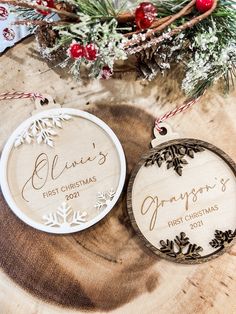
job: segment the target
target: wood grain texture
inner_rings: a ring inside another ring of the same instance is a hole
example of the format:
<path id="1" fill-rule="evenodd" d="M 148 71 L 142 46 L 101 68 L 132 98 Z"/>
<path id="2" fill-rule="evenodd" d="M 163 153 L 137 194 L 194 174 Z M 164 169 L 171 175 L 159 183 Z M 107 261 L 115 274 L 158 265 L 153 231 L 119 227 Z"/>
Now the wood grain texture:
<path id="1" fill-rule="evenodd" d="M 204 313 L 211 314 L 236 313 L 235 301 L 236 285 L 236 246 L 227 253 L 216 259 L 201 265 L 178 265 L 159 258 L 146 249 L 134 233 L 127 216 L 124 194 L 118 206 L 112 210 L 109 216 L 95 228 L 72 237 L 56 236 L 47 236 L 28 227 L 14 216 L 1 197 L 0 212 L 0 266 L 0 298 L 1 314 L 13 314 L 38 313 L 42 314 L 81 313 L 87 309 L 98 313 L 110 311 L 112 313 L 140 313 L 177 314 Z M 0 68 L 2 74 L 1 85 L 1 92 L 16 90 L 36 91 L 53 95 L 57 101 L 67 107 L 86 109 L 97 114 L 111 126 L 120 138 L 127 155 L 129 173 L 141 156 L 149 147 L 153 125 L 153 119 L 149 114 L 160 115 L 183 101 L 184 97 L 179 93 L 179 83 L 176 78 L 182 76 L 178 69 L 174 70 L 166 77 L 161 76 L 155 81 L 150 83 L 135 81 L 132 74 L 128 74 L 121 80 L 100 81 L 77 83 L 64 70 L 50 69 L 35 52 L 30 40 L 26 40 L 1 57 Z M 170 122 L 174 130 L 182 136 L 202 139 L 214 144 L 222 149 L 236 160 L 235 142 L 236 134 L 235 120 L 236 122 L 235 92 L 224 98 L 215 89 L 208 92 L 202 101 L 187 113 L 174 117 Z M 2 102 L 0 108 L 0 148 L 19 123 L 26 119 L 34 107 L 30 101 L 21 101 Z"/>
<path id="2" fill-rule="evenodd" d="M 144 254 L 143 249 L 138 247 L 126 215 L 126 206 L 124 198 L 113 210 L 111 214 L 97 225 L 83 232 L 74 234 L 70 236 L 55 237 L 35 230 L 25 225 L 10 212 L 3 200 L 0 221 L 0 227 L 2 234 L 0 245 L 1 267 L 17 282 L 30 291 L 42 298 L 64 305 L 87 309 L 108 310 L 124 304 L 139 294 L 147 291 L 147 281 L 152 277 L 148 270 L 156 260 L 149 254 Z M 150 134 L 143 132 L 130 147 L 128 139 L 132 136 L 132 124 L 131 124 L 133 109 L 115 106 L 110 111 L 108 105 L 100 110 L 94 109 L 93 113 L 103 119 L 107 124 L 111 125 L 123 144 L 128 161 L 136 162 L 136 158 L 149 140 Z M 118 117 L 126 115 L 121 129 L 111 121 Z M 141 119 L 148 125 L 152 119 L 147 115 Z M 144 115 L 142 111 L 136 109 L 135 120 L 139 116 Z M 157 274 L 152 279 L 151 285 L 155 285 Z M 17 272 L 11 267 L 14 262 Z M 108 297 L 105 303 L 104 296 Z M 141 128 L 145 130 L 144 123 Z M 142 284 L 138 283 L 141 279 Z M 14 250 L 10 249 L 14 246 Z"/>

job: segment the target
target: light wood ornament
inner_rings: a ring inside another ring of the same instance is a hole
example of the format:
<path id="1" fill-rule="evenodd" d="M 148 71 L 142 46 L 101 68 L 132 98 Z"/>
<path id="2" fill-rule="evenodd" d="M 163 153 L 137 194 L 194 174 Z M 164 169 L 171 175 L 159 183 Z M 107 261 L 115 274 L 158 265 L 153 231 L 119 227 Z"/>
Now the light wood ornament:
<path id="1" fill-rule="evenodd" d="M 28 225 L 45 232 L 62 234 L 76 232 L 87 228 L 95 224 L 108 214 L 118 200 L 124 184 L 126 172 L 126 165 L 124 153 L 121 145 L 115 134 L 103 121 L 91 114 L 76 109 L 64 108 L 56 108 L 40 112 L 40 104 L 36 104 L 37 109 L 32 117 L 21 124 L 13 133 L 8 140 L 4 148 L 1 159 L 0 177 L 2 191 L 7 202 L 15 214 Z"/>
<path id="2" fill-rule="evenodd" d="M 232 244 L 236 234 L 236 165 L 232 159 L 220 149 L 208 143 L 195 139 L 184 138 L 171 140 L 160 144 L 144 154 L 131 175 L 128 187 L 127 205 L 132 224 L 135 230 L 144 242 L 155 254 L 175 262 L 192 264 L 207 261 L 220 255 Z"/>

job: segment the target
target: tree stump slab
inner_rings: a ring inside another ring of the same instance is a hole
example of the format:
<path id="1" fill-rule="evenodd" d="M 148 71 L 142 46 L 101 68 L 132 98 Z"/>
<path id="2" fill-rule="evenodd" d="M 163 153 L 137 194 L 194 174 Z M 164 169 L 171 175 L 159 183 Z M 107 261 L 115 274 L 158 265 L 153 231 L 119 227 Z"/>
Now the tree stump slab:
<path id="1" fill-rule="evenodd" d="M 81 232 L 64 236 L 48 234 L 36 230 L 21 222 L 12 212 L 0 194 L 0 313 L 6 314 L 43 313 L 47 314 L 92 312 L 97 313 L 171 313 L 175 314 L 202 313 L 236 313 L 235 297 L 236 291 L 236 246 L 219 258 L 200 265 L 179 265 L 162 259 L 154 255 L 135 234 L 128 217 L 126 205 L 126 187 L 119 202 L 106 218 L 93 227 Z M 15 91 L 32 91 L 49 94 L 65 107 L 77 108 L 93 113 L 103 120 L 112 128 L 119 138 L 126 154 L 128 170 L 127 178 L 142 154 L 149 149 L 151 140 L 155 116 L 160 115 L 182 103 L 184 98 L 179 89 L 180 75 L 178 69 L 173 69 L 169 75 L 161 77 L 150 83 L 135 80 L 133 73 L 126 74 L 124 78 L 106 81 L 76 82 L 64 70 L 49 67 L 35 51 L 32 39 L 27 39 L 2 55 L 0 66 L 2 76 L 0 92 Z M 219 147 L 236 160 L 235 140 L 236 136 L 236 91 L 224 98 L 215 88 L 208 92 L 201 102 L 185 114 L 180 114 L 169 121 L 173 129 L 182 137 L 197 138 L 211 143 Z M 29 100 L 1 101 L 0 112 L 0 145 L 1 149 L 13 130 L 34 111 L 34 104 Z"/>

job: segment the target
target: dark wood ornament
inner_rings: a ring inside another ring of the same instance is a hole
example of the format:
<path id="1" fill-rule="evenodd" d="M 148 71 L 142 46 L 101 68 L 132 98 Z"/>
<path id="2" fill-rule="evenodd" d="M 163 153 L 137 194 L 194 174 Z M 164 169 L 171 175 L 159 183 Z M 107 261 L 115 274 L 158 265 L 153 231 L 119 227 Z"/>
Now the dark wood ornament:
<path id="1" fill-rule="evenodd" d="M 236 233 L 236 164 L 226 153 L 213 145 L 196 139 L 189 139 L 185 138 L 171 140 L 158 145 L 142 156 L 139 162 L 133 171 L 128 186 L 127 201 L 128 211 L 133 227 L 137 234 L 154 253 L 164 258 L 174 262 L 191 264 L 200 263 L 213 259 L 224 253 L 228 247 L 232 245 L 235 239 Z"/>

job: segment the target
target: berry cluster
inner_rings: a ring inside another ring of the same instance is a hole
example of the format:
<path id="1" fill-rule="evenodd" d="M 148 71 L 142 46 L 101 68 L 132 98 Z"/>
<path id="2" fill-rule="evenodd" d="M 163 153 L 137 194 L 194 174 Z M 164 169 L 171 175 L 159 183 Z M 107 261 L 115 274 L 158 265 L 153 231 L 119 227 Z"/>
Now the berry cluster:
<path id="1" fill-rule="evenodd" d="M 155 6 L 151 3 L 147 2 L 143 2 L 139 4 L 140 5 L 136 8 L 135 15 L 135 21 L 138 28 L 142 30 L 149 28 L 151 26 L 157 15 L 157 11 Z"/>
<path id="2" fill-rule="evenodd" d="M 103 79 L 108 79 L 113 73 L 113 65 L 114 61 L 109 55 L 110 52 L 109 47 L 109 42 L 101 48 L 101 45 L 95 39 L 91 39 L 90 33 L 94 30 L 87 31 L 88 27 L 83 30 L 81 28 L 81 33 L 88 32 L 83 36 L 79 36 L 74 40 L 71 43 L 67 50 L 67 56 L 75 61 L 75 68 L 81 63 L 76 60 L 84 62 L 90 66 L 96 68 L 96 77 Z M 134 12 L 130 13 L 129 19 L 130 17 L 129 23 L 134 23 L 132 30 L 134 32 L 129 33 L 129 38 L 132 46 L 124 45 L 124 49 L 122 52 L 122 56 L 123 60 L 130 54 L 143 50 L 141 43 L 138 37 L 137 42 L 131 36 L 135 34 L 143 35 L 142 40 L 150 39 L 148 29 L 152 27 L 153 31 L 151 34 L 159 34 L 160 38 L 160 42 L 163 40 L 159 30 L 158 26 L 167 23 L 164 22 L 161 14 L 154 3 L 148 1 L 139 3 Z M 57 5 L 62 1 L 56 0 L 34 0 L 38 6 L 34 8 L 39 13 L 45 16 L 47 20 L 49 14 L 50 14 L 54 11 L 59 12 Z M 210 10 L 213 6 L 215 0 L 196 0 L 195 7 L 190 9 L 194 14 L 193 20 L 196 20 L 198 15 L 202 14 Z M 0 19 L 4 17 L 4 12 L 0 10 Z M 6 33 L 4 37 L 11 38 L 12 34 Z M 106 64 L 104 61 L 104 55 L 111 59 L 106 60 Z M 186 28 L 176 27 L 180 32 Z M 123 22 L 117 18 L 117 22 L 122 24 Z M 122 41 L 122 37 L 119 33 L 120 39 L 116 42 Z M 190 24 L 188 27 L 192 27 L 190 22 L 183 25 Z M 118 49 L 120 54 L 123 47 Z M 90 0 L 92 2 L 96 3 L 96 0 Z M 134 48 L 127 49 L 127 47 L 134 47 Z M 100 34 L 96 37 L 100 38 Z M 87 45 L 83 43 L 87 41 Z M 105 49 L 106 54 L 103 53 Z M 69 2 L 69 0 L 63 2 Z M 73 14 L 73 19 L 75 15 Z"/>
<path id="3" fill-rule="evenodd" d="M 209 10 L 210 10 L 213 5 L 213 0 L 196 0 L 196 7 L 199 12 L 203 13 L 208 11 Z"/>
<path id="4" fill-rule="evenodd" d="M 89 61 L 95 61 L 97 58 L 98 53 L 98 49 L 96 45 L 92 43 L 90 43 L 85 46 L 82 45 L 76 42 L 73 42 L 67 51 L 68 54 L 71 58 L 76 59 L 84 58 Z"/>

